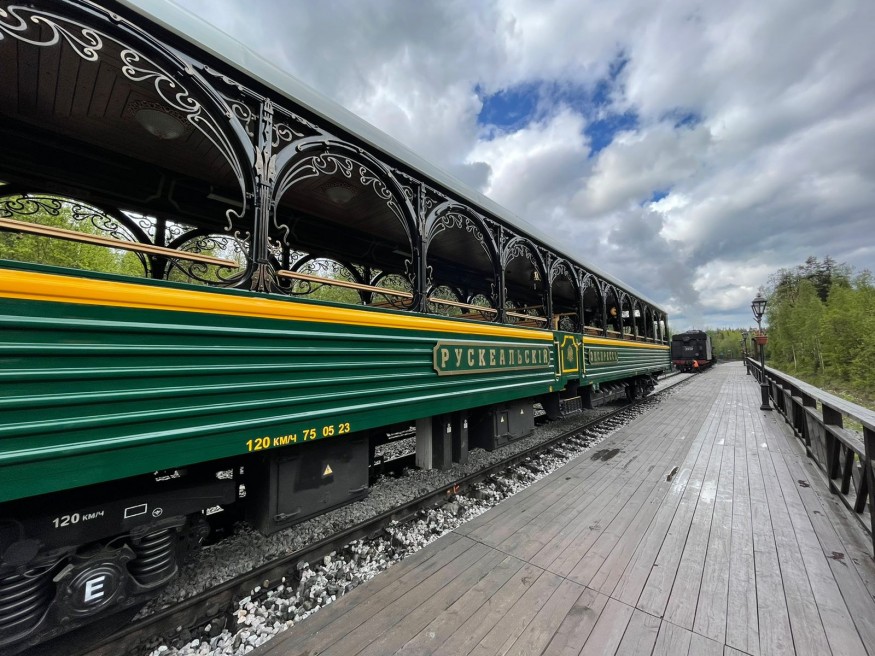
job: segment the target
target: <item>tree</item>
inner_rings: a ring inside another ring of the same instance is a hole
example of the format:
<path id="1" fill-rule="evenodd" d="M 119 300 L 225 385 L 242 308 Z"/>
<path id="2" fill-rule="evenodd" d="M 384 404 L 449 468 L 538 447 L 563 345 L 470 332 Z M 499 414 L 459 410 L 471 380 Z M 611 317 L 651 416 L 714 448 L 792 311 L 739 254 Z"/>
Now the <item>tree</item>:
<path id="1" fill-rule="evenodd" d="M 146 270 L 137 254 L 129 251 L 40 235 L 0 231 L 0 258 L 16 261 L 143 277 Z M 96 235 L 107 235 L 90 218 L 104 215 L 73 211 L 84 206 L 59 197 L 44 196 L 31 198 L 24 195 L 0 197 L 0 216 L 26 222 Z"/>
<path id="2" fill-rule="evenodd" d="M 851 394 L 857 399 L 875 401 L 875 374 L 871 365 L 875 352 L 875 290 L 870 272 L 866 271 L 855 275 L 852 268 L 826 257 L 822 262 L 811 256 L 804 264 L 792 269 L 781 269 L 770 278 L 769 304 L 767 308 L 770 364 L 817 386 Z"/>

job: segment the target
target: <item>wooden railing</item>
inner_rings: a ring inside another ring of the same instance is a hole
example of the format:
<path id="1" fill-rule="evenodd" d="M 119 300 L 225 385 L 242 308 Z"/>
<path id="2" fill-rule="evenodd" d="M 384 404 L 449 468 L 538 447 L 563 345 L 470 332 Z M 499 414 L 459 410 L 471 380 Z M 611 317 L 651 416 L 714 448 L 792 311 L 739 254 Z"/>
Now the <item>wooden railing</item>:
<path id="1" fill-rule="evenodd" d="M 236 267 L 240 266 L 237 262 L 225 259 L 163 247 L 85 233 L 59 228 L 24 222 L 6 218 L 0 218 L 0 229 L 77 242 L 142 253 L 162 256 L 168 258 L 179 259 L 224 267 Z"/>
<path id="2" fill-rule="evenodd" d="M 436 304 L 463 309 L 467 309 L 468 312 L 453 316 L 455 318 L 461 318 L 482 321 L 494 321 L 498 311 L 494 308 L 469 304 L 430 296 L 427 301 Z"/>
<path id="3" fill-rule="evenodd" d="M 748 357 L 745 364 L 758 382 L 767 384 L 771 403 L 783 416 L 805 447 L 807 454 L 823 472 L 828 479 L 829 487 L 860 520 L 870 533 L 875 551 L 875 515 L 872 511 L 875 499 L 875 412 L 835 396 L 770 367 L 765 367 L 765 374 L 756 360 Z M 846 417 L 862 427 L 862 434 L 843 426 Z"/>
<path id="4" fill-rule="evenodd" d="M 359 283 L 286 270 L 281 270 L 276 273 L 281 277 L 309 282 L 359 290 L 409 300 L 413 298 L 413 293 L 404 291 L 395 290 Z M 427 300 L 431 303 L 468 310 L 469 311 L 452 317 L 482 321 L 495 321 L 498 311 L 494 308 L 464 303 L 430 296 Z M 516 319 L 513 325 L 524 327 L 546 328 L 549 324 L 546 317 L 524 313 L 524 311 L 543 309 L 543 306 L 518 307 L 515 311 L 505 311 L 505 315 Z M 369 307 L 398 308 L 397 304 L 390 301 L 369 303 Z M 602 329 L 585 325 L 584 332 L 589 335 L 598 336 L 604 335 Z M 562 316 L 575 316 L 577 313 L 561 313 L 554 316 L 554 329 L 558 329 L 556 325 Z M 608 337 L 623 338 L 623 332 L 607 330 Z M 660 343 L 659 340 L 639 336 L 636 341 L 643 341 Z M 630 333 L 625 336 L 626 339 L 637 339 Z"/>
<path id="5" fill-rule="evenodd" d="M 414 294 L 404 291 L 390 289 L 332 278 L 326 278 L 321 276 L 286 270 L 278 270 L 277 275 L 281 277 L 293 279 L 308 282 L 377 293 L 400 298 L 412 299 Z"/>

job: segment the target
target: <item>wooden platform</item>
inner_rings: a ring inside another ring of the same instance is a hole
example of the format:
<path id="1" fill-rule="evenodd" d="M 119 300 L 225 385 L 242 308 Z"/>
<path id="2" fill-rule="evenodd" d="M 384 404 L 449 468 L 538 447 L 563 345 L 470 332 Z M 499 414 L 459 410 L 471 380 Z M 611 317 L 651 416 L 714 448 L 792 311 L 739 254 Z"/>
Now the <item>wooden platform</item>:
<path id="1" fill-rule="evenodd" d="M 778 414 L 760 411 L 760 389 L 740 364 L 726 364 L 699 375 L 647 413 L 586 454 L 362 586 L 252 653 L 262 656 L 310 654 L 442 654 L 447 656 L 504 654 L 671 655 L 875 654 L 875 569 L 868 535 L 829 492 Z"/>

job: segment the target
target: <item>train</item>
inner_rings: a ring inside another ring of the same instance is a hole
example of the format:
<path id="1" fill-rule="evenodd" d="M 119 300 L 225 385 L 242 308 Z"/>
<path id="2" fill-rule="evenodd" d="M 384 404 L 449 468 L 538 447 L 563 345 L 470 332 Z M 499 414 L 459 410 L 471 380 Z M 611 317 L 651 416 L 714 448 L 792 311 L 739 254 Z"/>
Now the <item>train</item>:
<path id="1" fill-rule="evenodd" d="M 713 353 L 710 335 L 700 330 L 689 330 L 682 333 L 674 334 L 671 339 L 670 350 L 670 355 L 672 363 L 677 370 L 684 372 L 691 372 L 695 370 L 703 370 L 711 366 L 717 361 Z"/>
<path id="2" fill-rule="evenodd" d="M 172 3 L 152 4 L 148 10 L 125 1 L 35 0 L 24 5 L 0 0 L 0 139 L 0 441 L 0 652 L 12 653 L 137 607 L 177 576 L 183 559 L 206 540 L 222 516 L 235 516 L 268 534 L 367 496 L 376 448 L 400 430 L 415 429 L 417 467 L 446 468 L 465 462 L 472 448 L 494 449 L 532 433 L 536 408 L 556 420 L 609 401 L 642 397 L 671 366 L 666 311 L 620 281 L 571 254 L 523 221 Z"/>

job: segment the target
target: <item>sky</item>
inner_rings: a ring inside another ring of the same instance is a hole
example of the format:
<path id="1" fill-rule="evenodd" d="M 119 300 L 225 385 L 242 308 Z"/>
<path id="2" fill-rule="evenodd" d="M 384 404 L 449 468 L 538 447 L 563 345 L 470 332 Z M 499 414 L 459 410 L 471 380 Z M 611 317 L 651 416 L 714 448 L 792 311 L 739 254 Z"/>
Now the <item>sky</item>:
<path id="1" fill-rule="evenodd" d="M 581 260 L 615 276 L 667 310 L 673 330 L 753 326 L 749 302 L 777 269 L 802 264 L 808 256 L 829 257 L 859 269 L 875 269 L 875 5 L 871 0 L 663 0 L 187 0 L 175 0 L 281 68 L 385 132 L 426 159 L 531 223 Z"/>

